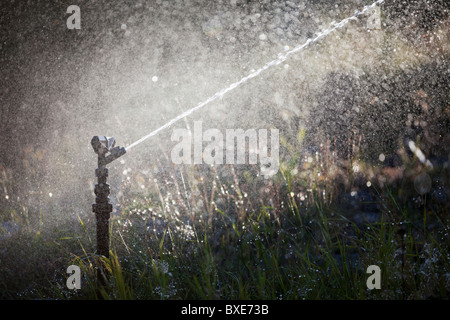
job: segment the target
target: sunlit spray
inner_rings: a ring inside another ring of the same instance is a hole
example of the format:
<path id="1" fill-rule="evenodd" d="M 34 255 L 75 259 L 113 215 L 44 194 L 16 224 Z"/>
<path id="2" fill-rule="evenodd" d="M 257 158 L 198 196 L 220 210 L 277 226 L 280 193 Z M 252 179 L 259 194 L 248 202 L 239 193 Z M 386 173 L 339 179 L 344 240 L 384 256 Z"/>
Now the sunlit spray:
<path id="1" fill-rule="evenodd" d="M 134 142 L 125 148 L 127 151 L 151 137 L 154 136 L 163 130 L 171 126 L 175 123 L 196 111 L 201 109 L 210 103 L 222 97 L 227 93 L 235 89 L 245 83 L 249 80 L 256 77 L 266 70 L 274 66 L 276 66 L 282 63 L 291 55 L 299 52 L 308 46 L 335 31 L 343 27 L 352 20 L 356 20 L 361 15 L 368 13 L 378 5 L 382 4 L 385 0 L 378 0 L 371 4 L 366 6 L 360 11 L 356 11 L 352 16 L 348 17 L 337 23 L 333 24 L 333 26 L 317 34 L 316 37 L 308 39 L 305 43 L 299 45 L 290 50 L 289 50 L 284 53 L 279 53 L 277 58 L 273 60 L 239 80 L 233 83 L 225 89 L 223 89 L 196 106 L 182 113 L 165 124 Z"/>
<path id="2" fill-rule="evenodd" d="M 109 217 L 112 210 L 112 206 L 109 202 L 109 186 L 106 182 L 108 172 L 106 165 L 124 154 L 132 148 L 169 127 L 180 120 L 201 109 L 210 103 L 222 97 L 227 93 L 237 88 L 251 79 L 256 77 L 266 70 L 270 68 L 281 64 L 291 55 L 299 52 L 305 48 L 344 26 L 351 21 L 356 19 L 361 15 L 367 13 L 378 5 L 383 3 L 385 0 L 378 0 L 371 4 L 366 6 L 361 10 L 333 25 L 329 28 L 319 33 L 314 37 L 286 52 L 278 54 L 277 58 L 267 63 L 253 72 L 228 86 L 194 107 L 182 113 L 165 124 L 134 142 L 125 148 L 114 147 L 115 139 L 102 136 L 96 136 L 92 139 L 91 143 L 95 151 L 98 155 L 98 167 L 95 174 L 98 178 L 98 183 L 95 187 L 96 198 L 96 202 L 93 206 L 93 210 L 96 214 L 97 220 L 97 240 L 98 254 L 109 257 Z M 267 155 L 267 147 L 258 147 L 260 156 L 264 151 Z M 261 134 L 260 138 L 264 139 L 268 135 Z M 269 165 L 263 161 L 260 157 L 260 162 L 264 165 Z M 261 172 L 266 175 L 271 175 L 271 172 Z M 276 136 L 277 132 L 271 136 Z M 270 159 L 266 156 L 266 160 Z M 157 78 L 152 81 L 157 81 Z"/>

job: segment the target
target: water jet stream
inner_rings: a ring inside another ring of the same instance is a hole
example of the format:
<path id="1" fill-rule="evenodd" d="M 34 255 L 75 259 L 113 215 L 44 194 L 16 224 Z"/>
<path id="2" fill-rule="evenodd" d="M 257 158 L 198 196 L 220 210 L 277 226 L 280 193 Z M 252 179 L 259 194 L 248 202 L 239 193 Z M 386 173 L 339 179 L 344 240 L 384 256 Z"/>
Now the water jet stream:
<path id="1" fill-rule="evenodd" d="M 171 120 L 162 126 L 151 132 L 147 135 L 134 142 L 125 148 L 127 152 L 132 148 L 149 138 L 157 134 L 161 131 L 169 127 L 173 124 L 205 106 L 211 102 L 221 97 L 228 92 L 236 88 L 250 79 L 255 77 L 265 70 L 270 68 L 283 62 L 288 58 L 288 56 L 301 50 L 308 46 L 308 45 L 317 41 L 321 38 L 342 27 L 347 24 L 350 20 L 354 20 L 358 17 L 377 5 L 382 4 L 385 0 L 378 0 L 373 3 L 364 7 L 361 11 L 356 11 L 352 16 L 348 17 L 337 23 L 333 27 L 321 32 L 313 39 L 309 39 L 304 43 L 293 48 L 283 54 L 279 53 L 278 58 L 267 63 L 262 67 L 251 73 L 237 82 L 235 82 L 228 87 L 216 93 L 196 106 L 184 112 Z"/>

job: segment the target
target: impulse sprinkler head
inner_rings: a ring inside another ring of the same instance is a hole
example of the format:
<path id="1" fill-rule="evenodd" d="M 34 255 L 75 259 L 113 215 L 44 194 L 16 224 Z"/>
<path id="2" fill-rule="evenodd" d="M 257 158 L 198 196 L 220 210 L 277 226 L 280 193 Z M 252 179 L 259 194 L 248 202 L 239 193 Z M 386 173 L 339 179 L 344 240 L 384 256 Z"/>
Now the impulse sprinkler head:
<path id="1" fill-rule="evenodd" d="M 115 140 L 113 137 L 99 136 L 94 136 L 91 141 L 91 144 L 96 154 L 104 153 L 103 154 L 107 152 L 112 148 L 113 148 L 115 144 Z"/>
<path id="2" fill-rule="evenodd" d="M 91 141 L 91 144 L 94 150 L 94 152 L 98 154 L 99 158 L 99 166 L 105 166 L 114 160 L 126 153 L 126 149 L 123 147 L 118 147 L 120 146 L 115 147 L 115 140 L 113 137 L 99 136 L 94 136 Z M 106 154 L 109 152 L 110 153 L 107 157 Z"/>

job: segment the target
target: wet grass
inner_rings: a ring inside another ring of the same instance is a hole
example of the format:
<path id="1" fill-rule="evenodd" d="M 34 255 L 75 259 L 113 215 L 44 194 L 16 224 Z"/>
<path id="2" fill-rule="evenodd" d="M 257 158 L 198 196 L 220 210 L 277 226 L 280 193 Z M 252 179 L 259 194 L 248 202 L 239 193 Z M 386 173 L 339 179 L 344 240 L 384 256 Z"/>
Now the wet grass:
<path id="1" fill-rule="evenodd" d="M 107 262 L 109 278 L 105 298 L 166 299 L 401 299 L 448 298 L 448 238 L 445 234 L 446 226 L 435 220 L 437 233 L 429 232 L 427 227 L 413 222 L 394 222 L 392 215 L 383 214 L 379 222 L 359 227 L 335 210 L 323 208 L 316 199 L 317 207 L 305 212 L 302 220 L 295 212 L 289 212 L 282 218 L 276 219 L 271 208 L 264 208 L 237 223 L 223 224 L 219 235 L 209 229 L 197 230 L 189 241 L 172 234 L 169 226 L 165 235 L 169 238 L 136 239 L 137 230 L 129 230 L 126 239 L 114 239 L 113 250 L 123 249 L 121 253 L 111 251 L 111 261 Z M 382 290 L 368 290 L 366 284 L 368 276 L 366 270 L 369 265 L 379 265 L 382 271 Z M 127 243 L 134 243 L 133 249 Z M 92 269 L 88 274 L 94 275 Z"/>
<path id="2" fill-rule="evenodd" d="M 42 232 L 21 231 L 2 240 L 1 285 L 2 298 L 11 299 L 288 299 L 448 299 L 450 294 L 449 242 L 448 233 L 449 223 L 448 202 L 432 191 L 419 196 L 407 179 L 396 185 L 374 186 L 356 191 L 355 185 L 340 193 L 327 181 L 318 183 L 302 194 L 302 180 L 285 169 L 271 183 L 262 182 L 265 196 L 258 199 L 251 191 L 258 182 L 252 181 L 248 185 L 234 179 L 235 175 L 230 175 L 228 184 L 216 171 L 212 176 L 204 175 L 201 182 L 183 187 L 180 193 L 171 192 L 177 186 L 168 184 L 152 197 L 137 197 L 121 215 L 111 220 L 111 250 L 109 259 L 95 255 L 95 225 L 93 220 L 85 221 L 80 218 L 78 227 L 68 226 Z M 66 288 L 66 268 L 72 264 L 80 266 L 82 277 L 82 290 L 72 291 Z M 370 275 L 366 271 L 371 264 L 381 268 L 381 289 L 368 290 L 366 282 Z M 448 173 L 446 168 L 427 171 L 433 182 L 445 178 Z M 103 265 L 105 286 L 97 286 L 97 269 Z M 331 200 L 329 195 L 343 199 L 340 203 Z M 213 187 L 197 193 L 208 185 Z M 273 207 L 263 202 L 279 205 Z M 185 215 L 180 208 L 189 212 Z"/>

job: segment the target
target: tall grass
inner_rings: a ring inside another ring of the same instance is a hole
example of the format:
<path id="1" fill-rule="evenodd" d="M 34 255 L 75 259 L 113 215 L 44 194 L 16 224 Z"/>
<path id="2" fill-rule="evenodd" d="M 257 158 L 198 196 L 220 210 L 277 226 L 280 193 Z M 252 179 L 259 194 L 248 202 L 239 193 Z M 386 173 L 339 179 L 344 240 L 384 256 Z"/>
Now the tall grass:
<path id="1" fill-rule="evenodd" d="M 10 254 L 0 264 L 2 298 L 89 299 L 407 299 L 450 298 L 450 279 L 448 225 L 448 204 L 442 201 L 431 191 L 423 195 L 417 195 L 408 175 L 423 169 L 417 166 L 416 158 L 405 162 L 403 181 L 389 184 L 382 171 L 363 162 L 358 163 L 359 170 L 355 170 L 356 159 L 350 159 L 339 167 L 326 145 L 322 151 L 311 155 L 293 154 L 289 163 L 282 163 L 280 173 L 269 181 L 257 176 L 253 167 L 218 167 L 184 168 L 163 174 L 155 180 L 154 191 L 132 199 L 122 214 L 111 218 L 111 249 L 109 259 L 95 255 L 95 244 L 92 240 L 95 226 L 93 219 L 84 222 L 80 217 L 78 229 L 68 225 L 65 231 L 28 232 L 24 229 L 2 240 Z M 81 267 L 82 287 L 80 291 L 70 291 L 65 287 L 66 269 L 71 263 Z M 377 264 L 382 270 L 380 290 L 367 288 L 367 268 Z M 27 225 L 26 213 L 3 212 L 2 221 L 14 219 L 21 225 Z M 426 171 L 432 179 L 446 177 L 448 168 Z M 13 265 L 26 275 L 20 281 L 14 278 Z M 97 280 L 98 269 L 103 271 L 104 285 L 100 286 Z M 350 177 L 343 183 L 342 176 Z"/>

